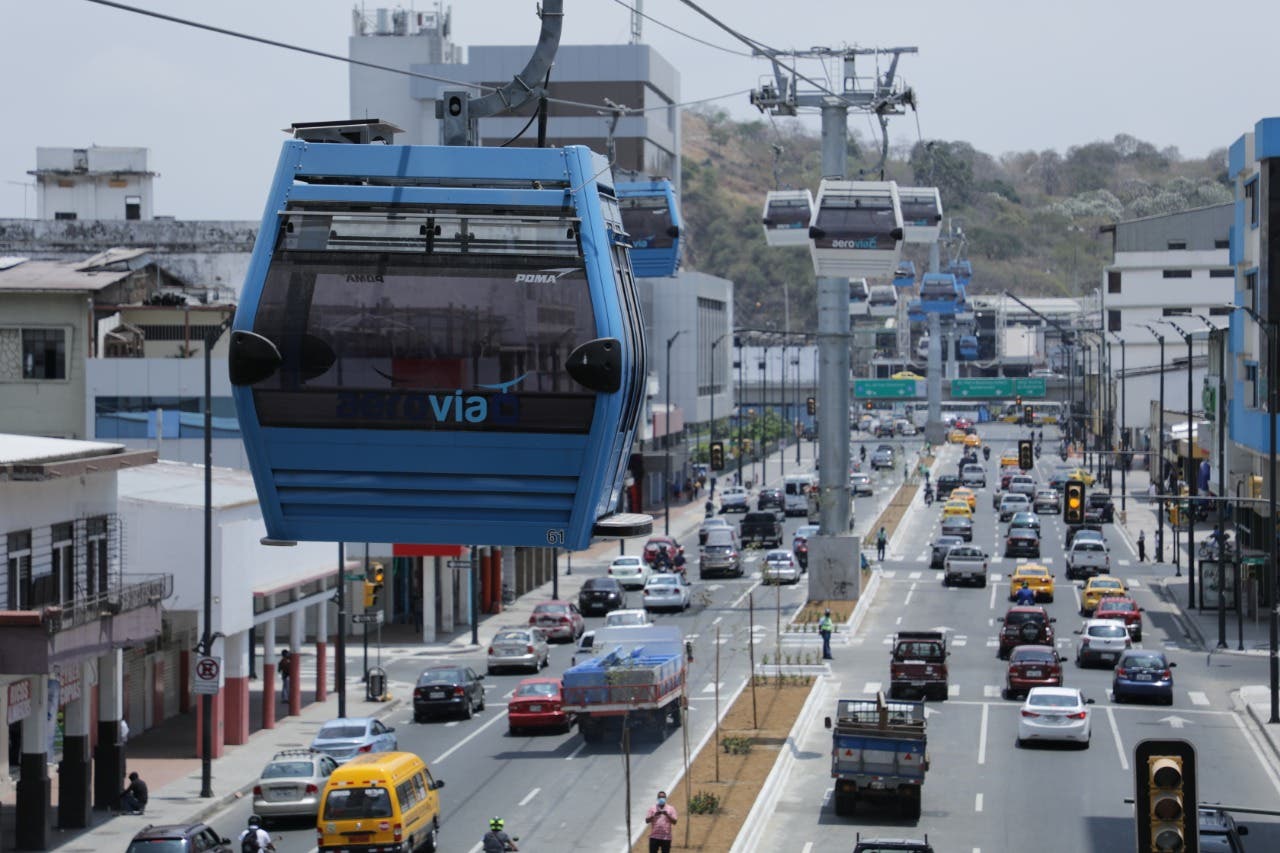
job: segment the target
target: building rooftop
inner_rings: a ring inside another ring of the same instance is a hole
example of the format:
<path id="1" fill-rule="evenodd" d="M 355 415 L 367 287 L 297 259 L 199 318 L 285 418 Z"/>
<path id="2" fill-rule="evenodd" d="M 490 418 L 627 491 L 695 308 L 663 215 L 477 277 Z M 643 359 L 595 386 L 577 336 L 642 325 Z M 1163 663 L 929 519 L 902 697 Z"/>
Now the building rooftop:
<path id="1" fill-rule="evenodd" d="M 122 473 L 118 481 L 119 496 L 121 500 L 167 504 L 187 508 L 204 508 L 204 465 L 164 460 L 146 467 Z M 216 509 L 225 509 L 258 504 L 258 496 L 251 475 L 245 470 L 216 467 L 212 468 L 212 506 Z"/>
<path id="2" fill-rule="evenodd" d="M 127 268 L 104 269 L 102 260 L 96 256 L 92 259 L 71 262 L 22 259 L 7 265 L 0 265 L 0 291 L 21 292 L 96 292 L 123 280 L 131 274 L 132 270 Z M 107 262 L 113 265 L 120 262 L 123 258 L 115 258 Z M 9 263 L 14 258 L 6 258 Z"/>
<path id="3" fill-rule="evenodd" d="M 0 480 L 15 481 L 31 481 L 50 480 L 148 466 L 155 462 L 157 455 L 154 450 L 131 451 L 123 445 L 101 442 L 74 440 L 19 434 L 0 433 Z"/>

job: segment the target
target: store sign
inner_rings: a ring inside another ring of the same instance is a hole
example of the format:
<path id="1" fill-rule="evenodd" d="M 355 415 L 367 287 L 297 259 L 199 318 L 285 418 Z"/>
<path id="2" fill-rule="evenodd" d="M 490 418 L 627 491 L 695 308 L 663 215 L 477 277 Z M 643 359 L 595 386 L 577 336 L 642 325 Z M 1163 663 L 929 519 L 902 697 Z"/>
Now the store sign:
<path id="1" fill-rule="evenodd" d="M 32 713 L 31 698 L 32 689 L 30 679 L 24 679 L 10 684 L 8 688 L 7 723 L 11 725 L 27 718 Z"/>
<path id="2" fill-rule="evenodd" d="M 81 673 L 79 665 L 60 670 L 58 675 L 59 685 L 60 704 L 63 705 L 81 699 Z"/>

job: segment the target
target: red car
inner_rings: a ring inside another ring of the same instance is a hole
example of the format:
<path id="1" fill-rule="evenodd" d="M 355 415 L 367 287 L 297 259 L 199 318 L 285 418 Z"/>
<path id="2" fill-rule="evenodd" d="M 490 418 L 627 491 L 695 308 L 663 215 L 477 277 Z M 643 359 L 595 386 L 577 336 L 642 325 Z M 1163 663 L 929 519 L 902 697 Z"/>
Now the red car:
<path id="1" fill-rule="evenodd" d="M 1104 596 L 1099 601 L 1093 615 L 1094 619 L 1112 619 L 1124 622 L 1130 637 L 1134 642 L 1141 641 L 1142 635 L 1142 610 L 1130 596 Z"/>
<path id="2" fill-rule="evenodd" d="M 660 550 L 665 549 L 673 561 L 678 549 L 678 543 L 672 538 L 665 536 L 654 536 L 647 541 L 643 550 L 643 558 L 646 564 L 651 566 L 655 564 Z"/>
<path id="3" fill-rule="evenodd" d="M 567 733 L 572 728 L 573 718 L 562 709 L 562 686 L 559 678 L 533 677 L 520 681 L 508 703 L 509 734 L 514 735 L 527 730 L 553 730 Z"/>
<path id="4" fill-rule="evenodd" d="M 957 417 L 952 426 L 957 429 L 965 430 L 973 426 L 972 421 L 964 417 Z"/>
<path id="5" fill-rule="evenodd" d="M 1024 645 L 1014 648 L 1010 654 L 1004 693 L 1006 699 L 1025 694 L 1033 687 L 1050 686 L 1060 687 L 1064 684 L 1061 663 L 1065 658 L 1057 653 L 1055 647 L 1044 645 Z"/>
<path id="6" fill-rule="evenodd" d="M 577 606 L 571 602 L 560 600 L 553 600 L 537 604 L 528 620 L 530 626 L 541 628 L 546 632 L 548 639 L 561 639 L 567 642 L 575 642 L 585 630 L 585 622 Z"/>

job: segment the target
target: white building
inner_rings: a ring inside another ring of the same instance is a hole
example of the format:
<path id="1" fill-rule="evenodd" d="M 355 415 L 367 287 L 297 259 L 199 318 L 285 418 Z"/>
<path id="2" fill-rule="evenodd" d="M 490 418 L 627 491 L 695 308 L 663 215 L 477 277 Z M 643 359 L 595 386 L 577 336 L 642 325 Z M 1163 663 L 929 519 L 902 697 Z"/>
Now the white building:
<path id="1" fill-rule="evenodd" d="M 37 187 L 37 216 L 41 219 L 68 220 L 152 220 L 152 179 L 156 174 L 147 168 L 148 152 L 146 148 L 93 146 L 86 148 L 37 147 L 37 166 L 27 173 L 35 176 Z"/>

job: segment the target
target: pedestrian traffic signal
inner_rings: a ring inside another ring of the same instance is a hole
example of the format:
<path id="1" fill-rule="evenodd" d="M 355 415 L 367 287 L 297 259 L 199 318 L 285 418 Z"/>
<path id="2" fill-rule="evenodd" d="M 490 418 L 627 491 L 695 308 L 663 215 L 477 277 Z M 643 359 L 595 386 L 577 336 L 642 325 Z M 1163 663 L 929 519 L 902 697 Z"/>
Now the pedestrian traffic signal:
<path id="1" fill-rule="evenodd" d="M 363 607 L 367 610 L 375 606 L 377 599 L 377 593 L 380 586 L 366 579 L 363 585 Z"/>
<path id="2" fill-rule="evenodd" d="M 366 578 L 364 584 L 364 605 L 365 609 L 373 608 L 378 604 L 379 596 L 384 584 L 384 568 L 382 563 L 374 561 L 370 563 L 366 569 Z"/>
<path id="3" fill-rule="evenodd" d="M 1079 480 L 1068 480 L 1065 485 L 1065 497 L 1063 502 L 1064 522 L 1068 524 L 1084 524 L 1084 483 Z"/>
<path id="4" fill-rule="evenodd" d="M 1135 748 L 1134 772 L 1135 776 L 1135 807 L 1137 846 L 1138 851 L 1199 853 L 1195 746 L 1188 741 L 1177 739 L 1148 739 L 1140 742 Z"/>
<path id="5" fill-rule="evenodd" d="M 710 466 L 712 471 L 720 471 L 724 470 L 725 466 L 724 443 L 720 441 L 710 443 Z"/>
<path id="6" fill-rule="evenodd" d="M 1019 466 L 1023 471 L 1034 469 L 1034 461 L 1033 442 L 1030 440 L 1019 440 L 1018 449 Z"/>
<path id="7" fill-rule="evenodd" d="M 807 414 L 811 416 L 816 415 L 816 398 L 811 396 L 807 398 L 806 403 Z"/>

